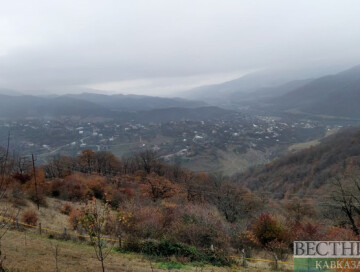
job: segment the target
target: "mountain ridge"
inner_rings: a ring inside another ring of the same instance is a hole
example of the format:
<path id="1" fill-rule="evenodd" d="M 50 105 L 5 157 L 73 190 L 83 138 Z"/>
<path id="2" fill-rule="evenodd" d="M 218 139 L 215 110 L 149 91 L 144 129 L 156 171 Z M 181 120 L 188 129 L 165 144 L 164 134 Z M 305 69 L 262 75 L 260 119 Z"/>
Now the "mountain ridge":
<path id="1" fill-rule="evenodd" d="M 212 106 L 208 106 L 206 103 L 178 98 L 165 98 L 145 96 L 129 95 L 115 95 L 111 96 L 99 94 L 89 94 L 85 93 L 78 95 L 71 95 L 53 96 L 49 97 L 26 95 L 18 96 L 4 95 L 0 94 L 0 118 L 5 119 L 40 118 L 81 117 L 100 117 L 111 118 L 124 121 L 136 120 L 140 122 L 159 122 L 183 120 L 202 120 L 226 117 L 231 111 Z"/>
<path id="2" fill-rule="evenodd" d="M 358 101 L 360 101 L 360 66 L 356 66 L 352 68 L 333 75 L 329 75 L 316 79 L 309 83 L 279 97 L 273 98 L 271 102 L 282 110 L 296 110 L 300 112 L 314 114 L 341 117 L 360 118 L 360 107 L 358 107 Z"/>

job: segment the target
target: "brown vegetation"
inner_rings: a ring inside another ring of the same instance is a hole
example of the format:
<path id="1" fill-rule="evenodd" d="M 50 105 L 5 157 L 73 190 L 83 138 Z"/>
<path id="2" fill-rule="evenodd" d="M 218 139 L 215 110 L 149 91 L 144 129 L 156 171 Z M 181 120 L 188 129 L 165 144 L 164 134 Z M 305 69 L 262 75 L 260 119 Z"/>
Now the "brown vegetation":
<path id="1" fill-rule="evenodd" d="M 48 197 L 67 202 L 57 208 L 68 221 L 71 229 L 81 234 L 87 233 L 92 239 L 96 255 L 104 270 L 107 248 L 102 241 L 102 237 L 112 237 L 119 240 L 122 250 L 138 252 L 165 257 L 174 256 L 172 249 L 176 247 L 177 260 L 198 261 L 220 265 L 232 265 L 230 255 L 245 249 L 248 257 L 257 252 L 265 252 L 275 259 L 285 259 L 290 252 L 293 240 L 346 239 L 359 239 L 360 212 L 358 208 L 360 201 L 360 186 L 358 180 L 345 174 L 354 173 L 360 157 L 359 132 L 351 132 L 336 144 L 330 138 L 316 148 L 307 150 L 272 163 L 263 168 L 254 170 L 233 179 L 217 174 L 193 173 L 183 169 L 177 165 L 167 165 L 157 158 L 155 153 L 147 151 L 119 161 L 109 152 L 94 152 L 86 149 L 78 157 L 59 157 L 45 165 L 36 169 L 37 192 L 34 196 L 34 173 L 23 161 L 6 174 L 11 194 L 7 196 L 9 200 L 18 199 L 22 194 L 34 202 L 40 201 L 42 211 Z M 320 200 L 306 194 L 307 190 L 317 190 L 324 185 L 334 191 L 330 198 Z M 23 220 L 29 224 L 37 224 L 37 214 L 29 211 L 23 214 Z M 107 208 L 105 214 L 97 209 L 103 205 Z M 335 172 L 344 174 L 335 180 Z M 259 187 L 252 191 L 255 186 Z"/>
<path id="2" fill-rule="evenodd" d="M 31 210 L 28 210 L 24 212 L 22 216 L 22 221 L 27 224 L 29 225 L 36 226 L 38 221 L 38 216 L 36 212 Z"/>
<path id="3" fill-rule="evenodd" d="M 360 166 L 360 130 L 352 128 L 328 137 L 323 140 L 321 144 L 287 156 L 269 163 L 269 164 L 252 169 L 245 173 L 236 177 L 236 181 L 249 187 L 251 190 L 271 192 L 275 198 L 281 199 L 295 193 L 302 195 L 315 193 L 319 189 L 329 184 L 331 179 L 337 175 L 346 175 L 358 170 Z"/>

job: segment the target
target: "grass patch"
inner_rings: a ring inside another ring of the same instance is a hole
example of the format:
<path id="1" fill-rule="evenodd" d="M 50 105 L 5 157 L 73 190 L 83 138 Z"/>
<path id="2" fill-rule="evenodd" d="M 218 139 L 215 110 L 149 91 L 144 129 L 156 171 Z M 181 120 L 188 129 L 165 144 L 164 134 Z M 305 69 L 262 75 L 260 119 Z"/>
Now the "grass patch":
<path id="1" fill-rule="evenodd" d="M 179 262 L 171 261 L 168 261 L 164 262 L 160 262 L 156 265 L 161 269 L 166 269 L 170 270 L 171 269 L 185 269 L 186 267 L 185 265 Z"/>
<path id="2" fill-rule="evenodd" d="M 2 253 L 7 256 L 4 264 L 7 272 L 44 272 L 55 271 L 54 245 L 59 244 L 58 266 L 60 271 L 74 271 L 78 272 L 101 271 L 101 266 L 95 255 L 93 248 L 86 243 L 69 240 L 57 240 L 56 237 L 49 239 L 48 235 L 44 235 L 40 236 L 37 232 L 9 230 L 2 240 Z M 105 261 L 106 272 L 111 272 L 126 271 L 147 272 L 151 271 L 158 272 L 174 271 L 179 270 L 189 272 L 199 272 L 199 266 L 205 271 L 219 272 L 240 271 L 242 270 L 230 270 L 230 266 L 211 266 L 208 261 L 195 261 L 187 263 L 185 261 L 189 258 L 172 256 L 168 257 L 154 256 L 145 257 L 142 255 L 134 253 L 121 253 L 125 251 L 115 248 Z M 167 245 L 163 242 L 160 248 L 166 252 L 172 251 L 178 246 Z M 248 268 L 247 271 L 252 272 L 258 272 L 269 271 L 268 267 L 264 265 L 264 269 L 258 269 Z M 259 266 L 259 262 L 255 265 Z"/>

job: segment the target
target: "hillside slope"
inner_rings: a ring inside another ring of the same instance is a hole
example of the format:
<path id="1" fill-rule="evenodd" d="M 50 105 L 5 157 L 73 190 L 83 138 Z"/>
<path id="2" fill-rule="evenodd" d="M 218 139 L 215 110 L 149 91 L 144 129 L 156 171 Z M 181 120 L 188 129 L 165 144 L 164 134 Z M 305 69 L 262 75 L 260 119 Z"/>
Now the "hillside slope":
<path id="1" fill-rule="evenodd" d="M 194 101 L 177 98 L 165 98 L 145 96 L 126 95 L 116 95 L 112 96 L 97 94 L 68 95 L 51 97 L 29 96 L 13 96 L 0 94 L 0 119 L 45 118 L 74 117 L 102 117 L 118 119 L 126 121 L 132 120 L 136 120 L 140 122 L 159 122 L 185 119 L 196 120 L 211 119 L 218 116 L 219 118 L 230 112 L 219 108 L 206 106 L 203 102 Z"/>
<path id="2" fill-rule="evenodd" d="M 268 191 L 274 194 L 275 198 L 284 198 L 288 193 L 312 194 L 324 188 L 328 185 L 333 177 L 340 174 L 351 172 L 360 167 L 360 128 L 351 128 L 324 139 L 321 144 L 287 156 L 274 161 L 264 166 L 249 171 L 242 175 L 235 177 L 238 181 L 255 191 Z"/>
<path id="3" fill-rule="evenodd" d="M 60 212 L 62 205 L 68 202 L 52 198 L 47 198 L 47 207 L 41 207 L 38 212 L 38 216 L 44 230 L 40 236 L 37 226 L 29 227 L 24 227 L 20 218 L 20 228 L 12 227 L 1 240 L 2 244 L 2 251 L 7 257 L 4 263 L 8 271 L 36 272 L 61 271 L 101 271 L 101 266 L 95 255 L 93 247 L 87 239 L 79 239 L 75 232 L 69 225 L 68 220 L 68 216 Z M 168 271 L 174 267 L 180 267 L 182 271 L 198 271 L 199 267 L 194 264 L 190 264 L 184 265 L 179 262 L 173 262 L 166 260 L 157 260 L 154 258 L 134 253 L 122 253 L 116 250 L 117 244 L 115 242 L 114 247 L 105 262 L 106 267 L 106 271 L 131 271 L 144 272 L 153 271 L 155 272 Z M 37 211 L 36 205 L 30 201 L 26 200 L 19 209 L 20 214 L 28 210 Z M 226 272 L 227 268 L 216 267 L 202 264 L 204 271 L 209 271 Z M 65 226 L 69 237 L 65 239 L 62 238 L 61 234 L 57 234 L 53 231 L 63 232 Z M 4 202 L 0 202 L 1 210 L 8 207 L 9 203 Z M 58 249 L 57 264 L 58 270 L 56 270 L 55 255 L 56 245 Z M 76 205 L 80 207 L 80 204 L 72 202 L 72 205 Z M 106 246 L 112 247 L 112 243 Z"/>
<path id="4" fill-rule="evenodd" d="M 197 121 L 208 120 L 225 120 L 235 112 L 217 107 L 211 106 L 207 107 L 191 108 L 192 109 L 184 108 L 170 108 L 156 109 L 145 111 L 139 111 L 134 113 L 128 112 L 124 112 L 119 114 L 119 118 L 124 121 L 134 120 L 138 122 L 144 123 L 155 122 L 165 122 L 183 120 L 193 120 Z"/>
<path id="5" fill-rule="evenodd" d="M 206 106 L 206 103 L 199 101 L 189 100 L 178 98 L 170 98 L 150 96 L 138 95 L 126 95 L 120 94 L 112 95 L 108 95 L 92 93 L 84 93 L 80 94 L 69 94 L 62 97 L 68 97 L 90 102 L 109 109 L 125 111 L 149 110 L 154 109 L 169 108 L 176 107 L 189 108 L 202 107 Z"/>
<path id="6" fill-rule="evenodd" d="M 191 99 L 199 99 L 215 105 L 225 102 L 233 102 L 234 98 L 240 100 L 235 102 L 241 102 L 244 97 L 249 98 L 254 97 L 256 91 L 259 90 L 276 87 L 291 81 L 298 77 L 287 71 L 271 70 L 252 72 L 236 79 L 217 84 L 201 86 L 188 91 L 182 92 L 179 96 Z"/>
<path id="7" fill-rule="evenodd" d="M 353 68 L 334 75 L 331 75 L 319 78 L 284 95 L 274 99 L 272 102 L 280 108 L 289 110 L 291 109 L 306 113 L 321 115 L 325 115 L 341 117 L 360 118 L 360 107 L 357 105 L 360 100 L 360 65 Z"/>
<path id="8" fill-rule="evenodd" d="M 110 111 L 104 107 L 87 101 L 66 97 L 57 97 L 53 98 L 33 96 L 18 96 L 0 95 L 0 118 L 15 118 L 38 117 L 45 117 L 74 116 L 110 116 Z"/>

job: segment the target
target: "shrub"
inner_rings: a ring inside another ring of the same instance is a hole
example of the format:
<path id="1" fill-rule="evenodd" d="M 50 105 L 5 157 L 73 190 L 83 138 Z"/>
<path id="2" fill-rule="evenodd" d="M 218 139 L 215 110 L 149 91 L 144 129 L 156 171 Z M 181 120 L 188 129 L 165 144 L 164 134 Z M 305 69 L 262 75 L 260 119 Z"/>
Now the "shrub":
<path id="1" fill-rule="evenodd" d="M 179 219 L 169 228 L 168 233 L 175 239 L 180 242 L 200 248 L 209 248 L 212 244 L 215 248 L 222 249 L 228 248 L 230 239 L 224 224 L 223 219 L 217 209 L 213 206 L 187 205 L 179 212 L 183 214 L 179 216 Z"/>
<path id="2" fill-rule="evenodd" d="M 290 230 L 279 221 L 268 214 L 261 214 L 253 226 L 252 230 L 258 240 L 265 250 L 269 251 L 276 256 L 281 260 L 285 260 L 289 251 L 291 243 L 295 237 L 293 237 L 294 233 L 291 233 Z"/>
<path id="3" fill-rule="evenodd" d="M 56 179 L 50 183 L 50 194 L 55 197 L 58 197 L 64 200 L 68 200 L 75 201 L 81 200 L 88 199 L 90 194 L 89 189 L 85 184 L 87 179 L 79 174 L 74 174 L 69 176 L 64 179 Z"/>
<path id="4" fill-rule="evenodd" d="M 141 207 L 143 208 L 139 209 L 135 215 L 136 219 L 136 225 L 135 229 L 137 232 L 138 237 L 146 239 L 160 239 L 163 233 L 162 228 L 162 224 L 161 219 L 162 215 L 160 211 L 155 208 L 151 207 Z"/>
<path id="5" fill-rule="evenodd" d="M 124 251 L 127 252 L 125 251 L 131 252 L 135 252 L 140 253 L 141 251 L 141 243 L 138 237 L 131 235 L 125 240 L 125 242 L 123 248 Z"/>
<path id="6" fill-rule="evenodd" d="M 299 223 L 295 225 L 293 229 L 296 230 L 296 240 L 303 241 L 310 241 L 323 240 L 325 235 L 324 234 L 322 229 L 321 226 L 309 222 L 301 224 Z"/>
<path id="7" fill-rule="evenodd" d="M 79 223 L 79 221 L 82 215 L 82 212 L 78 209 L 73 209 L 69 215 L 69 219 L 68 219 L 70 227 L 74 230 L 77 230 Z"/>
<path id="8" fill-rule="evenodd" d="M 338 227 L 332 226 L 326 234 L 326 236 L 327 240 L 332 241 L 339 241 L 343 240 L 348 241 L 358 241 L 359 239 L 359 237 L 355 235 L 353 231 L 349 229 L 346 229 Z"/>
<path id="9" fill-rule="evenodd" d="M 62 205 L 60 212 L 61 210 L 61 213 L 68 215 L 72 214 L 71 213 L 74 209 L 74 207 L 68 202 L 67 202 L 63 204 L 63 207 Z"/>
<path id="10" fill-rule="evenodd" d="M 15 206 L 25 206 L 26 202 L 25 201 L 25 196 L 23 191 L 19 182 L 14 182 L 11 189 L 11 199 Z"/>
<path id="11" fill-rule="evenodd" d="M 145 254 L 150 256 L 163 257 L 176 257 L 177 259 L 188 260 L 191 262 L 202 262 L 220 266 L 226 266 L 231 265 L 232 261 L 227 256 L 220 252 L 219 253 L 215 253 L 211 251 L 205 251 L 199 252 L 195 247 L 184 245 L 180 243 L 175 243 L 164 239 L 160 241 L 155 241 L 151 240 L 140 242 L 137 239 L 135 244 L 132 239 L 131 248 L 127 247 L 127 250 Z"/>
<path id="12" fill-rule="evenodd" d="M 50 188 L 49 191 L 50 191 L 50 195 L 54 197 L 59 197 L 61 192 L 61 188 L 63 183 L 63 180 L 57 179 L 53 180 L 50 184 Z"/>
<path id="13" fill-rule="evenodd" d="M 47 206 L 46 200 L 46 196 L 48 189 L 47 182 L 46 184 L 45 179 L 43 171 L 37 171 L 36 176 L 36 187 L 35 185 L 35 181 L 34 177 L 28 182 L 25 183 L 22 188 L 23 188 L 24 192 L 27 194 L 28 198 L 38 205 Z"/>
<path id="14" fill-rule="evenodd" d="M 13 174 L 12 176 L 15 180 L 21 182 L 19 183 L 24 184 L 28 181 L 31 180 L 31 176 L 28 174 L 18 173 Z"/>
<path id="15" fill-rule="evenodd" d="M 141 244 L 141 249 L 142 253 L 153 256 L 166 257 L 174 256 L 178 256 L 189 257 L 191 261 L 199 261 L 201 258 L 200 254 L 197 251 L 195 247 L 186 246 L 179 243 L 175 243 L 171 242 L 168 240 L 161 240 L 160 242 L 150 241 L 146 241 Z"/>
<path id="16" fill-rule="evenodd" d="M 288 239 L 289 234 L 285 227 L 278 221 L 270 215 L 268 214 L 261 214 L 260 216 L 252 226 L 252 230 L 256 237 L 259 242 L 264 246 L 265 246 L 269 243 L 275 240 L 281 242 L 290 240 Z"/>
<path id="17" fill-rule="evenodd" d="M 81 179 L 80 179 L 76 176 L 77 175 L 67 176 L 62 185 L 60 196 L 62 199 L 75 200 L 82 200 L 88 198 L 88 190 Z"/>
<path id="18" fill-rule="evenodd" d="M 38 218 L 37 213 L 31 210 L 28 210 L 23 213 L 22 218 L 23 222 L 29 225 L 36 226 L 38 221 Z"/>
<path id="19" fill-rule="evenodd" d="M 117 189 L 113 187 L 115 186 L 107 186 L 105 189 L 106 200 L 111 206 L 115 208 L 119 207 L 120 204 L 126 201 L 129 201 L 132 197 L 133 199 L 134 191 L 129 188 L 121 188 Z"/>
<path id="20" fill-rule="evenodd" d="M 254 248 L 259 248 L 260 244 L 253 232 L 249 231 L 242 231 L 244 232 L 240 232 L 233 240 L 233 243 L 236 248 L 240 250 L 245 249 L 245 250 L 247 257 L 251 257 L 253 247 Z"/>
<path id="21" fill-rule="evenodd" d="M 144 183 L 143 190 L 145 195 L 147 195 L 155 202 L 162 199 L 170 198 L 176 194 L 178 190 L 178 187 L 165 177 L 156 175 L 157 174 L 153 173 L 144 178 Z"/>
<path id="22" fill-rule="evenodd" d="M 104 178 L 99 176 L 94 175 L 89 177 L 88 177 L 86 181 L 86 184 L 90 191 L 90 195 L 95 197 L 98 199 L 102 199 L 104 196 L 105 189 L 106 185 L 106 183 L 104 180 Z"/>

